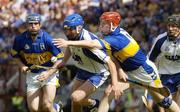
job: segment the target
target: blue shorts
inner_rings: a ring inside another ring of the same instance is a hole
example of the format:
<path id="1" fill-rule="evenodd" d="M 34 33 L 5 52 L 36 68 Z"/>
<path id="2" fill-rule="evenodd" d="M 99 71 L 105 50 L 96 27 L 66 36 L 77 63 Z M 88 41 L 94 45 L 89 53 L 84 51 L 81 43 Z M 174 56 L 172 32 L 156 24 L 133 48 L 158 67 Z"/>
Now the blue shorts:
<path id="1" fill-rule="evenodd" d="M 87 71 L 80 69 L 79 68 L 76 74 L 76 77 L 74 77 L 78 80 L 81 80 L 86 81 L 87 80 L 93 85 L 97 88 L 103 84 L 107 79 L 109 75 L 109 74 L 108 70 L 107 72 L 99 73 L 91 73 Z"/>
<path id="2" fill-rule="evenodd" d="M 177 92 L 177 89 L 180 85 L 180 73 L 173 75 L 161 75 L 161 78 L 162 84 L 170 89 L 171 93 L 173 93 Z"/>

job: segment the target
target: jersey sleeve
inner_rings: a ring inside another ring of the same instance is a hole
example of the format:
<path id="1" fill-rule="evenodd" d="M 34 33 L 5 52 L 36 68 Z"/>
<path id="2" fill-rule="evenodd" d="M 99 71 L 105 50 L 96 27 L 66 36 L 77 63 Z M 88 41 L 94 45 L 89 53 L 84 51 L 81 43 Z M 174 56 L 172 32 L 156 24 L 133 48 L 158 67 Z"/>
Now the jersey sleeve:
<path id="1" fill-rule="evenodd" d="M 11 55 L 15 58 L 19 58 L 20 47 L 19 38 L 17 36 L 14 41 L 13 46 L 11 50 Z"/>
<path id="2" fill-rule="evenodd" d="M 61 49 L 56 47 L 53 43 L 52 41 L 52 37 L 50 36 L 48 36 L 47 39 L 48 48 L 49 50 L 53 55 L 54 56 L 58 59 L 56 60 L 62 60 L 64 56 L 64 54 Z"/>
<path id="3" fill-rule="evenodd" d="M 159 38 L 161 39 L 157 38 L 154 43 L 148 55 L 150 60 L 154 62 L 158 56 L 161 52 L 161 47 L 163 43 L 165 40 L 165 38 Z"/>

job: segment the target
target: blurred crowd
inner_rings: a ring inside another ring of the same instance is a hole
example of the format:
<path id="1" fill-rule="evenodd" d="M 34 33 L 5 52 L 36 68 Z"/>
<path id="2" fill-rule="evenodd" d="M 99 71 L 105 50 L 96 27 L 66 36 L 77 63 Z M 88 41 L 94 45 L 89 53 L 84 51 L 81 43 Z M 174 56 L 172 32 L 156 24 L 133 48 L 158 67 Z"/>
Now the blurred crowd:
<path id="1" fill-rule="evenodd" d="M 18 69 L 15 70 L 10 68 L 6 67 L 7 66 L 15 65 L 15 63 L 10 55 L 10 51 L 15 36 L 16 36 L 26 30 L 25 20 L 28 13 L 38 13 L 42 15 L 42 28 L 51 34 L 55 38 L 64 37 L 62 28 L 62 24 L 64 17 L 75 12 L 81 14 L 84 18 L 87 24 L 85 25 L 86 29 L 89 29 L 90 31 L 98 34 L 98 20 L 101 14 L 105 11 L 116 11 L 121 14 L 122 18 L 121 26 L 125 29 L 131 34 L 133 38 L 135 38 L 142 48 L 147 54 L 153 41 L 156 36 L 161 33 L 166 31 L 166 24 L 165 26 L 166 19 L 169 15 L 174 14 L 180 13 L 180 7 L 179 0 L 0 0 L 0 88 L 4 87 L 2 82 L 6 82 L 2 80 L 4 80 L 14 75 L 13 73 L 16 73 Z M 8 77 L 3 76 L 8 74 Z"/>

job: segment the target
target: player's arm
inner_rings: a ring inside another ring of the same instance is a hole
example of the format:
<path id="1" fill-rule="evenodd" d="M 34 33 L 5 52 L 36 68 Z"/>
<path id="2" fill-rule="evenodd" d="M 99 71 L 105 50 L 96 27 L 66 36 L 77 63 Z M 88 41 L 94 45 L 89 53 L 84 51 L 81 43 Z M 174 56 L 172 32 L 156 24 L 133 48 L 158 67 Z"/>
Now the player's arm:
<path id="1" fill-rule="evenodd" d="M 68 41 L 64 39 L 58 38 L 60 39 L 54 39 L 53 42 L 56 46 L 60 48 L 61 47 L 75 46 L 79 47 L 92 48 L 90 49 L 95 48 L 102 49 L 101 41 L 97 39 L 91 40 L 84 40 L 72 41 Z"/>
<path id="2" fill-rule="evenodd" d="M 16 37 L 14 41 L 13 46 L 11 50 L 11 56 L 15 59 L 13 60 L 17 62 L 19 67 L 20 67 L 21 72 L 25 73 L 26 74 L 28 70 L 28 68 L 26 65 L 25 67 L 24 60 L 21 58 L 20 53 L 21 50 L 19 45 L 22 45 L 18 42 L 20 42 L 19 38 L 20 39 L 19 37 Z"/>
<path id="3" fill-rule="evenodd" d="M 149 59 L 154 62 L 155 62 L 155 61 L 160 53 L 161 53 L 161 47 L 164 41 L 162 41 L 162 39 L 158 37 L 157 38 L 153 44 L 149 53 L 148 54 Z"/>
<path id="4" fill-rule="evenodd" d="M 111 81 L 112 89 L 113 90 L 115 95 L 115 99 L 118 99 L 121 95 L 123 92 L 121 89 L 120 87 L 119 89 L 118 82 L 118 77 L 115 63 L 113 62 L 109 56 L 106 58 L 107 65 L 108 65 L 111 77 L 111 79 L 112 83 Z"/>
<path id="5" fill-rule="evenodd" d="M 120 62 L 116 61 L 118 60 L 112 57 L 113 62 L 115 63 L 118 76 L 118 79 L 121 80 L 126 81 L 126 80 L 128 77 L 126 73 L 124 72 L 119 63 Z"/>
<path id="6" fill-rule="evenodd" d="M 69 60 L 71 56 L 71 52 L 69 48 L 70 47 L 67 47 L 64 54 L 64 57 L 61 63 L 59 63 L 57 68 L 59 68 L 65 66 L 68 61 Z"/>
<path id="7" fill-rule="evenodd" d="M 46 42 L 47 44 L 48 42 L 48 49 L 53 55 L 54 56 L 58 59 L 57 60 L 52 67 L 55 68 L 59 68 L 65 65 L 66 63 L 69 59 L 69 58 L 71 55 L 69 48 L 66 49 L 65 54 L 62 52 L 61 48 L 56 48 L 58 47 L 54 45 L 52 41 L 52 38 L 53 37 L 49 36 L 45 39 L 47 39 Z M 57 70 L 58 69 L 51 69 L 49 70 L 51 74 L 55 73 Z"/>

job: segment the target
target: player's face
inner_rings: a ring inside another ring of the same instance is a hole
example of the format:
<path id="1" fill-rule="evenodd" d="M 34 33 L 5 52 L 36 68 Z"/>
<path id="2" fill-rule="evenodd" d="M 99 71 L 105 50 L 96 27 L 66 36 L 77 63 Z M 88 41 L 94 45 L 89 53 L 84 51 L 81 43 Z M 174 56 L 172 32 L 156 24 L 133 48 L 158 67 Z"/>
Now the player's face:
<path id="1" fill-rule="evenodd" d="M 70 29 L 64 28 L 64 32 L 68 39 L 69 40 L 77 40 L 79 35 L 80 34 L 78 34 L 76 29 L 72 29 L 68 28 Z"/>
<path id="2" fill-rule="evenodd" d="M 100 20 L 100 23 L 99 28 L 100 32 L 104 35 L 108 35 L 111 31 L 111 26 L 109 22 L 104 20 Z"/>
<path id="3" fill-rule="evenodd" d="M 180 38 L 180 27 L 178 27 L 178 25 L 173 23 L 169 23 L 167 26 L 169 35 L 176 38 Z"/>
<path id="4" fill-rule="evenodd" d="M 39 22 L 30 22 L 32 23 L 28 23 L 28 29 L 31 34 L 37 34 L 41 27 L 41 26 Z"/>

